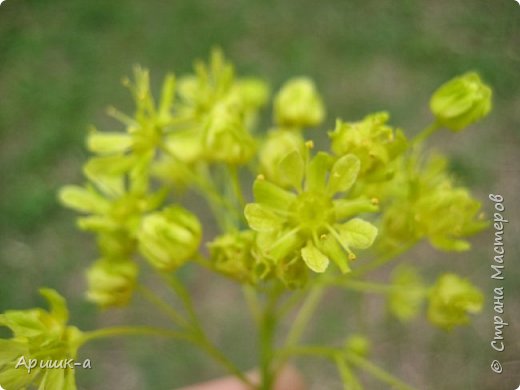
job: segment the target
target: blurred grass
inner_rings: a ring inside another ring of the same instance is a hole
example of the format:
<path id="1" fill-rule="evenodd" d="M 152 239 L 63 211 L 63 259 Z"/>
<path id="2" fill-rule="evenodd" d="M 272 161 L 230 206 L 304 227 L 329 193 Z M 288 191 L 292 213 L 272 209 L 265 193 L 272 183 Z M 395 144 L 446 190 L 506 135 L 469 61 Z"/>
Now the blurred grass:
<path id="1" fill-rule="evenodd" d="M 520 216 L 519 207 L 512 203 L 518 188 L 519 105 L 520 9 L 513 0 L 479 0 L 420 2 L 409 0 L 382 2 L 373 0 L 289 1 L 204 0 L 200 1 L 150 1 L 8 0 L 0 6 L 0 309 L 30 307 L 41 302 L 35 292 L 40 285 L 53 286 L 70 296 L 75 321 L 85 328 L 93 327 L 96 323 L 139 317 L 140 311 L 100 315 L 81 300 L 84 267 L 97 256 L 91 239 L 75 230 L 73 214 L 58 207 L 54 193 L 63 184 L 81 182 L 81 165 L 87 156 L 82 144 L 87 125 L 93 123 L 104 129 L 113 129 L 114 123 L 105 117 L 104 108 L 111 104 L 130 110 L 130 98 L 119 82 L 135 62 L 151 68 L 156 85 L 166 71 L 188 72 L 195 58 L 206 58 L 212 46 L 219 45 L 236 64 L 239 72 L 263 76 L 277 88 L 286 78 L 303 73 L 316 79 L 329 108 L 328 127 L 332 126 L 335 117 L 354 120 L 374 110 L 389 109 L 395 123 L 413 134 L 430 121 L 427 104 L 431 92 L 442 82 L 456 74 L 475 68 L 495 90 L 495 111 L 489 119 L 463 134 L 437 136 L 432 143 L 449 151 L 454 170 L 464 183 L 474 186 L 484 202 L 487 192 L 501 192 L 511 203 L 507 212 L 511 220 Z M 480 316 L 475 327 L 446 337 L 423 324 L 403 329 L 385 316 L 384 308 L 371 301 L 356 303 L 373 320 L 361 325 L 376 336 L 378 360 L 383 364 L 394 364 L 397 372 L 422 388 L 443 389 L 495 388 L 488 370 L 491 310 Z M 118 340 L 91 350 L 101 368 L 94 373 L 80 373 L 84 388 L 109 389 L 170 388 L 220 373 L 202 357 L 182 346 Z M 241 299 L 225 282 L 203 274 L 190 277 L 202 302 L 210 293 L 226 300 L 223 308 L 215 298 L 203 310 L 219 327 L 214 333 L 246 367 L 253 364 L 251 330 L 244 331 L 236 321 L 244 317 L 242 308 L 227 304 Z M 425 246 L 414 255 L 431 272 L 458 267 L 481 285 L 489 298 L 489 265 L 490 233 L 481 234 L 484 245 L 468 255 L 431 254 Z M 335 339 L 354 326 L 347 314 L 324 310 L 321 327 L 316 327 L 314 336 Z M 328 369 L 303 362 L 315 389 L 340 389 L 338 380 L 325 378 Z M 511 267 L 506 282 L 508 313 L 518 319 L 518 305 L 512 298 L 520 291 L 514 280 L 520 273 Z M 325 306 L 353 302 L 354 298 L 333 294 Z M 518 247 L 512 244 L 515 232 L 512 227 L 509 234 L 511 260 L 519 255 Z M 518 342 L 513 337 L 515 326 L 508 335 L 516 350 L 506 356 L 518 356 Z M 225 310 L 225 318 L 218 318 L 219 310 Z M 108 356 L 114 364 L 101 363 Z M 382 385 L 369 382 L 376 390 Z"/>

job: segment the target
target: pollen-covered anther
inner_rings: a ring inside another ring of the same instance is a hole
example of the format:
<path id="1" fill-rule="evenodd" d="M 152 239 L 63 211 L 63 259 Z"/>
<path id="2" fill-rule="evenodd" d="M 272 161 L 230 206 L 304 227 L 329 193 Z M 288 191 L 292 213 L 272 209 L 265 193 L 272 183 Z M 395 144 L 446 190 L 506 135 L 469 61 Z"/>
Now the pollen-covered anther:
<path id="1" fill-rule="evenodd" d="M 309 140 L 305 142 L 305 146 L 310 150 L 314 148 L 314 142 L 311 140 Z"/>
<path id="2" fill-rule="evenodd" d="M 326 240 L 328 236 L 326 234 L 322 234 L 320 237 L 320 241 L 321 239 L 322 241 Z"/>
<path id="3" fill-rule="evenodd" d="M 265 176 L 262 174 L 258 174 L 260 175 L 257 175 L 256 179 L 259 180 L 265 180 Z"/>
<path id="4" fill-rule="evenodd" d="M 348 259 L 351 261 L 357 260 L 355 259 L 357 258 L 356 255 L 354 253 L 350 252 L 348 255 Z"/>
<path id="5" fill-rule="evenodd" d="M 372 204 L 372 205 L 376 206 L 380 204 L 380 202 L 379 198 L 374 197 L 370 200 Z"/>

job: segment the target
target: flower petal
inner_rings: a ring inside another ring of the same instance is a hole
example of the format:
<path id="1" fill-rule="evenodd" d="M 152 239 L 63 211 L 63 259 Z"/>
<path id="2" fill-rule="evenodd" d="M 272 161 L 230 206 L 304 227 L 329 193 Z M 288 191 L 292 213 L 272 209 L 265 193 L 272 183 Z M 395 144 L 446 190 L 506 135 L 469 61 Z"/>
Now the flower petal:
<path id="1" fill-rule="evenodd" d="M 303 259 L 309 268 L 315 272 L 319 273 L 323 273 L 327 268 L 329 264 L 329 260 L 327 256 L 326 256 L 318 249 L 314 245 L 311 241 L 308 241 L 307 245 L 301 250 L 301 254 Z"/>
<path id="2" fill-rule="evenodd" d="M 319 191 L 323 190 L 326 186 L 326 180 L 327 172 L 330 166 L 331 162 L 331 158 L 328 154 L 323 152 L 319 152 L 310 162 L 307 169 L 306 188 L 307 191 Z"/>
<path id="3" fill-rule="evenodd" d="M 253 189 L 254 195 L 257 202 L 263 205 L 276 209 L 287 210 L 292 202 L 297 197 L 292 193 L 285 190 L 270 182 L 265 180 L 258 179 L 254 182 Z"/>
<path id="4" fill-rule="evenodd" d="M 354 218 L 342 225 L 337 227 L 344 245 L 346 244 L 349 247 L 361 249 L 366 249 L 372 245 L 377 235 L 378 229 L 370 223 L 358 218 Z"/>
<path id="5" fill-rule="evenodd" d="M 328 185 L 328 190 L 330 194 L 334 194 L 338 192 L 344 192 L 349 190 L 354 183 L 358 175 L 360 168 L 360 160 L 355 155 L 349 154 L 338 159 L 332 167 Z"/>
<path id="6" fill-rule="evenodd" d="M 250 227 L 254 230 L 259 232 L 263 232 L 275 230 L 282 222 L 280 218 L 273 212 L 267 208 L 257 203 L 252 203 L 246 205 L 244 212 L 246 218 Z"/>
<path id="7" fill-rule="evenodd" d="M 302 155 L 298 151 L 294 150 L 286 155 L 282 158 L 278 165 L 278 169 L 285 181 L 286 181 L 292 186 L 296 189 L 300 189 L 303 178 L 304 172 L 304 163 Z"/>

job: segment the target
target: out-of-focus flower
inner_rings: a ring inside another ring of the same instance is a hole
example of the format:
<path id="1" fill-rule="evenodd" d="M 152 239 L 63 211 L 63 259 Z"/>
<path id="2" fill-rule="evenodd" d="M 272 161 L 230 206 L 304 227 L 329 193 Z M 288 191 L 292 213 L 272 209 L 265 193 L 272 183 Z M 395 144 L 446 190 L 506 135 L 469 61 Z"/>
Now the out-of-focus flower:
<path id="1" fill-rule="evenodd" d="M 138 268 L 136 264 L 130 260 L 122 260 L 116 261 L 108 259 L 100 259 L 93 264 L 87 271 L 87 277 L 88 287 L 86 295 L 88 300 L 95 303 L 104 308 L 118 306 L 123 306 L 127 305 L 131 298 L 135 288 L 138 272 Z"/>
<path id="2" fill-rule="evenodd" d="M 470 244 L 465 238 L 485 228 L 488 224 L 482 217 L 480 202 L 473 198 L 467 189 L 453 185 L 453 180 L 448 174 L 445 160 L 438 156 L 432 156 L 423 165 L 415 158 L 405 161 L 394 179 L 383 186 L 381 192 L 388 192 L 387 196 L 391 201 L 383 215 L 381 241 L 394 247 L 426 238 L 435 248 L 447 251 L 464 251 L 470 249 Z"/>
<path id="3" fill-rule="evenodd" d="M 13 334 L 10 339 L 0 339 L 0 384 L 7 389 L 23 389 L 33 384 L 42 390 L 76 390 L 74 369 L 69 367 L 61 369 L 41 368 L 39 362 L 46 361 L 65 361 L 76 358 L 77 351 L 83 341 L 82 332 L 75 327 L 67 325 L 69 315 L 65 299 L 55 291 L 51 289 L 41 289 L 40 292 L 50 304 L 50 312 L 38 308 L 26 310 L 10 310 L 0 315 L 0 326 L 9 328 Z M 29 367 L 32 359 L 39 364 L 35 367 Z"/>
<path id="4" fill-rule="evenodd" d="M 474 314 L 481 311 L 483 303 L 483 294 L 474 286 L 468 281 L 454 274 L 443 274 L 437 281 L 430 291 L 429 298 L 428 319 L 434 324 L 449 331 L 453 326 L 463 325 L 469 322 L 469 314 Z"/>
<path id="5" fill-rule="evenodd" d="M 160 270 L 166 271 L 170 271 L 180 266 L 192 256 L 197 251 L 201 238 L 201 228 L 199 220 L 194 214 L 179 206 L 171 206 L 159 212 L 151 213 L 143 218 L 142 222 L 137 235 L 139 250 L 144 257 L 149 261 L 151 265 Z"/>
<path id="6" fill-rule="evenodd" d="M 312 80 L 305 77 L 301 77 L 292 79 L 286 82 L 276 96 L 274 102 L 274 114 L 276 124 L 282 127 L 299 128 L 315 126 L 320 124 L 323 120 L 325 116 L 325 109 L 321 98 Z"/>
<path id="7" fill-rule="evenodd" d="M 420 276 L 414 268 L 410 266 L 400 265 L 392 271 L 392 286 L 388 297 L 388 301 L 390 312 L 402 321 L 408 321 L 415 317 L 419 312 L 426 295 L 427 290 Z"/>
<path id="8" fill-rule="evenodd" d="M 370 351 L 371 347 L 371 343 L 369 339 L 364 336 L 360 334 L 353 334 L 346 339 L 345 345 L 346 351 L 357 355 L 362 357 L 366 357 Z"/>

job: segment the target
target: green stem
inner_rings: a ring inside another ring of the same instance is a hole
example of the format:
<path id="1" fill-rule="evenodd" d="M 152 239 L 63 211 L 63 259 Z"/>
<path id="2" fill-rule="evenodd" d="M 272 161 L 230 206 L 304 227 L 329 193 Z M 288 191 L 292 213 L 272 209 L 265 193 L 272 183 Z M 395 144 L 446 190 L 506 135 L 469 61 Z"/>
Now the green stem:
<path id="1" fill-rule="evenodd" d="M 355 354 L 351 353 L 347 353 L 345 357 L 350 363 L 365 371 L 381 381 L 391 386 L 397 390 L 415 390 L 408 385 L 379 367 L 375 365 L 369 361 Z"/>
<path id="2" fill-rule="evenodd" d="M 281 304 L 278 310 L 278 317 L 283 318 L 303 299 L 305 291 L 303 290 L 296 290 L 298 291 L 293 291 L 291 295 Z"/>
<path id="3" fill-rule="evenodd" d="M 342 380 L 345 390 L 363 390 L 363 388 L 357 377 L 349 366 L 345 361 L 344 357 L 338 353 L 334 359 Z"/>
<path id="4" fill-rule="evenodd" d="M 261 325 L 261 317 L 262 315 L 260 305 L 257 294 L 255 290 L 251 285 L 245 285 L 242 287 L 242 291 L 250 312 L 252 317 L 256 324 L 260 327 Z"/>
<path id="5" fill-rule="evenodd" d="M 324 285 L 331 286 L 338 286 L 357 291 L 363 292 L 374 293 L 378 293 L 385 294 L 397 289 L 402 288 L 401 286 L 390 285 L 386 284 L 370 282 L 340 278 L 332 278 L 334 279 L 324 280 Z"/>
<path id="6" fill-rule="evenodd" d="M 84 342 L 117 336 L 138 335 L 150 335 L 183 340 L 190 340 L 190 338 L 187 334 L 167 329 L 156 328 L 147 326 L 123 326 L 119 327 L 113 327 L 90 331 L 84 333 L 83 338 Z"/>
<path id="7" fill-rule="evenodd" d="M 382 266 L 408 250 L 418 242 L 414 240 L 393 251 L 389 252 L 385 255 L 378 258 L 372 261 L 354 269 L 349 273 L 349 277 L 358 277 L 364 275 L 369 272 Z"/>
<path id="8" fill-rule="evenodd" d="M 203 350 L 231 374 L 235 376 L 251 390 L 255 389 L 254 385 L 231 360 L 228 359 L 205 335 L 199 333 L 192 342 Z"/>
<path id="9" fill-rule="evenodd" d="M 145 298 L 151 303 L 155 306 L 164 314 L 175 324 L 179 326 L 183 327 L 188 325 L 187 321 L 179 314 L 178 315 L 177 311 L 158 296 L 153 291 L 142 285 L 138 285 L 138 289 Z"/>
<path id="10" fill-rule="evenodd" d="M 439 123 L 437 122 L 433 122 L 433 123 L 420 132 L 413 140 L 413 146 L 416 146 L 423 142 L 434 133 L 441 127 Z"/>
<path id="11" fill-rule="evenodd" d="M 274 382 L 276 372 L 273 366 L 275 333 L 277 320 L 276 315 L 276 310 L 278 299 L 280 295 L 280 291 L 275 287 L 269 291 L 265 308 L 262 314 L 260 332 L 260 361 L 261 381 L 260 390 L 271 390 Z"/>
<path id="12" fill-rule="evenodd" d="M 188 314 L 190 321 L 191 332 L 193 337 L 192 342 L 205 351 L 231 374 L 236 376 L 241 381 L 250 388 L 254 388 L 252 383 L 231 360 L 224 355 L 207 336 L 197 316 L 193 302 L 189 293 L 184 286 L 181 281 L 171 274 L 161 273 L 161 275 L 167 282 L 181 300 Z"/>
<path id="13" fill-rule="evenodd" d="M 180 298 L 183 305 L 187 312 L 192 326 L 194 326 L 201 330 L 201 326 L 192 301 L 189 293 L 186 289 L 182 283 L 175 275 L 166 273 L 161 273 L 161 275 L 166 281 L 168 285 L 172 288 L 176 295 Z"/>
<path id="14" fill-rule="evenodd" d="M 296 346 L 284 348 L 279 351 L 280 356 L 285 358 L 293 356 L 309 356 L 326 358 L 330 359 L 335 357 L 341 351 L 336 348 L 318 345 L 305 345 L 301 346 Z"/>
<path id="15" fill-rule="evenodd" d="M 272 312 L 265 311 L 262 320 L 262 325 L 260 331 L 260 351 L 261 385 L 260 390 L 270 390 L 272 386 L 274 378 L 272 367 L 272 362 L 274 354 L 273 344 L 274 340 L 274 332 L 276 324 L 275 317 Z"/>
<path id="16" fill-rule="evenodd" d="M 231 184 L 236 198 L 239 204 L 240 208 L 240 209 L 244 209 L 246 202 L 244 198 L 240 183 L 240 181 L 237 167 L 233 165 L 229 165 L 228 168 L 231 178 Z"/>
<path id="17" fill-rule="evenodd" d="M 305 330 L 307 325 L 318 305 L 324 293 L 324 287 L 320 286 L 312 288 L 301 307 L 295 320 L 292 327 L 289 332 L 285 343 L 285 347 L 293 346 L 297 344 L 301 338 Z"/>
<path id="18" fill-rule="evenodd" d="M 201 180 L 202 188 L 201 194 L 205 196 L 221 229 L 226 232 L 231 231 L 236 229 L 234 220 L 238 221 L 241 216 L 241 212 L 237 211 L 237 207 L 230 201 L 226 197 L 222 195 L 217 186 L 210 171 L 206 165 L 202 165 L 202 178 L 205 180 Z"/>

